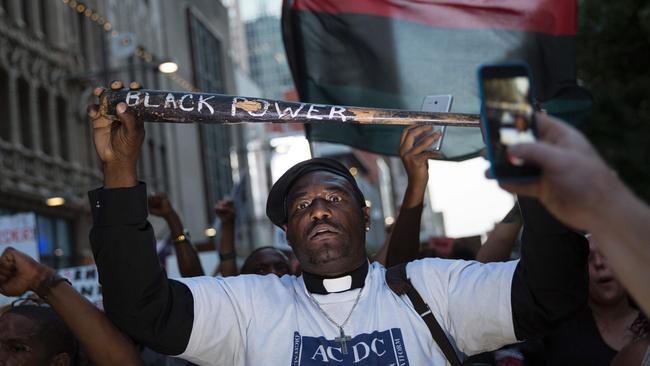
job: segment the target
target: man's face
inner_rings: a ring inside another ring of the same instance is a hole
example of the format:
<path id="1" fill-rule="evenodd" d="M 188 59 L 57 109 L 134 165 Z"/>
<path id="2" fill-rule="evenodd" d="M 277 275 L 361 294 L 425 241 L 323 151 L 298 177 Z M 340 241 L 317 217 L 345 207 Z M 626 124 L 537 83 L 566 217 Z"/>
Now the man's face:
<path id="1" fill-rule="evenodd" d="M 600 252 L 592 243 L 590 238 L 589 273 L 589 297 L 591 301 L 600 305 L 610 305 L 615 304 L 625 298 L 627 294 L 620 282 L 616 279 L 605 258 Z"/>
<path id="2" fill-rule="evenodd" d="M 28 366 L 35 365 L 49 365 L 49 356 L 42 339 L 39 336 L 39 328 L 37 323 L 31 319 L 17 314 L 9 313 L 3 314 L 0 318 L 0 365 L 12 366 L 16 365 Z"/>
<path id="3" fill-rule="evenodd" d="M 245 270 L 246 270 L 245 274 L 253 274 L 264 275 L 272 273 L 280 277 L 287 274 L 290 274 L 290 269 L 287 257 L 275 250 L 271 249 L 264 249 L 255 253 L 252 258 L 249 258 Z M 242 273 L 244 273 L 244 269 L 242 269 Z"/>
<path id="4" fill-rule="evenodd" d="M 307 174 L 298 179 L 291 188 L 287 198 L 288 220 L 284 227 L 287 234 L 287 240 L 292 247 L 301 266 L 305 271 L 320 275 L 335 276 L 354 269 L 362 264 L 366 259 L 365 242 L 365 227 L 369 224 L 368 207 L 362 208 L 355 195 L 351 183 L 339 175 L 322 171 Z"/>

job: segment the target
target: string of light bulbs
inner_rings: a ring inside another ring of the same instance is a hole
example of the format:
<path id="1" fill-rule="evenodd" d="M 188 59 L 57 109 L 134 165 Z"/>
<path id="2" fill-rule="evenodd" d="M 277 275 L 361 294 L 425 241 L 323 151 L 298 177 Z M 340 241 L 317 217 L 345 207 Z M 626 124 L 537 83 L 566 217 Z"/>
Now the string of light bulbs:
<path id="1" fill-rule="evenodd" d="M 112 23 L 101 14 L 83 3 L 75 0 L 62 0 L 63 3 L 78 13 L 83 15 L 98 26 L 113 38 L 118 38 L 121 33 L 114 29 Z M 197 92 L 200 90 L 175 72 L 163 74 L 176 83 L 182 88 L 190 91 Z M 135 51 L 135 56 L 141 59 L 147 63 L 153 66 L 154 55 L 141 46 L 138 46 Z M 129 42 L 126 38 L 123 42 Z"/>

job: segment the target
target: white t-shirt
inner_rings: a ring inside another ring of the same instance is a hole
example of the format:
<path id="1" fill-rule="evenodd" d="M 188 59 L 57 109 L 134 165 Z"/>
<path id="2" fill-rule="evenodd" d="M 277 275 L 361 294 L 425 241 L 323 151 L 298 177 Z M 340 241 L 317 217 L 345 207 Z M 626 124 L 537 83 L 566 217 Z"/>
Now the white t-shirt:
<path id="1" fill-rule="evenodd" d="M 194 298 L 194 322 L 188 345 L 181 357 L 200 365 L 285 365 L 289 366 L 342 365 L 446 365 L 446 359 L 433 340 L 425 323 L 415 311 L 406 296 L 397 297 L 385 282 L 385 268 L 377 263 L 371 263 L 363 289 L 325 295 L 312 295 L 321 305 L 328 315 L 340 324 L 348 315 L 360 290 L 359 301 L 344 329 L 346 335 L 353 338 L 347 342 L 348 354 L 341 353 L 340 343 L 333 340 L 340 335 L 338 328 L 330 322 L 309 298 L 302 277 L 245 275 L 225 278 L 201 277 L 181 279 L 190 289 Z M 408 263 L 406 274 L 430 308 L 456 348 L 467 355 L 495 349 L 503 345 L 516 342 L 513 326 L 511 307 L 511 284 L 516 262 L 482 264 L 477 262 L 434 259 L 426 259 Z"/>

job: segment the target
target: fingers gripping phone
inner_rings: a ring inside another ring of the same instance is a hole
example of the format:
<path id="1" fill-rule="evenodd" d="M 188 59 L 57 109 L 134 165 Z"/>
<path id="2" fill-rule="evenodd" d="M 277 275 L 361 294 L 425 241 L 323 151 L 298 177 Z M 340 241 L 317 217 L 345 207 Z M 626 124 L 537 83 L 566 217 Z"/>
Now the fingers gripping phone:
<path id="1" fill-rule="evenodd" d="M 452 95 L 429 95 L 424 99 L 421 110 L 431 112 L 449 112 L 450 110 L 453 99 Z M 433 144 L 426 149 L 428 151 L 440 151 L 445 131 L 445 126 L 433 126 L 432 130 L 429 132 L 417 137 L 414 142 L 414 145 L 418 145 L 419 141 L 437 132 L 440 132 L 440 138 L 436 140 Z"/>
<path id="2" fill-rule="evenodd" d="M 536 179 L 540 173 L 540 168 L 508 155 L 508 147 L 517 143 L 535 142 L 538 137 L 534 112 L 531 79 L 528 66 L 523 63 L 507 63 L 481 66 L 478 71 L 479 86 L 481 101 L 481 121 L 487 148 L 488 158 L 491 163 L 491 175 L 499 181 Z"/>

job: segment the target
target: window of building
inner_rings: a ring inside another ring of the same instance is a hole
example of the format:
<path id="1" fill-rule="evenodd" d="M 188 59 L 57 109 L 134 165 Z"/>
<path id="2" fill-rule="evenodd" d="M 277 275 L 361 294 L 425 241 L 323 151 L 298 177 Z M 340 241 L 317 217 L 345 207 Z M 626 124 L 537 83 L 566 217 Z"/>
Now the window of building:
<path id="1" fill-rule="evenodd" d="M 161 146 L 160 149 L 160 154 L 162 165 L 164 190 L 166 191 L 170 191 L 171 190 L 169 173 L 167 157 L 167 154 L 165 146 Z"/>
<path id="2" fill-rule="evenodd" d="M 40 262 L 54 268 L 62 268 L 72 266 L 74 257 L 72 232 L 70 222 L 60 218 L 55 218 L 39 215 L 36 218 L 37 227 L 38 245 L 40 256 Z"/>
<path id="3" fill-rule="evenodd" d="M 202 90 L 208 92 L 222 93 L 224 91 L 222 63 L 223 55 L 221 43 L 211 32 L 195 15 L 190 12 L 189 16 L 190 24 L 190 31 L 192 38 L 192 47 L 194 63 L 194 76 L 197 86 Z"/>
<path id="4" fill-rule="evenodd" d="M 65 99 L 61 96 L 57 96 L 56 100 L 57 116 L 57 120 L 56 120 L 58 131 L 60 150 L 61 158 L 66 161 L 70 159 L 69 150 L 69 143 L 67 117 L 67 108 Z"/>
<path id="5" fill-rule="evenodd" d="M 39 123 L 41 134 L 41 147 L 43 152 L 48 155 L 52 155 L 52 146 L 51 135 L 49 131 L 51 119 L 49 112 L 49 97 L 48 93 L 45 89 L 41 87 L 38 91 L 38 97 L 39 119 L 40 119 Z"/>
<path id="6" fill-rule="evenodd" d="M 11 141 L 11 121 L 9 121 L 9 100 L 8 85 L 9 81 L 7 72 L 4 69 L 0 68 L 0 115 L 3 119 L 3 121 L 0 125 L 0 139 L 7 141 Z"/>
<path id="7" fill-rule="evenodd" d="M 48 11 L 48 3 L 52 3 L 51 2 L 50 0 L 40 0 L 39 4 L 40 8 L 40 13 L 39 11 L 40 19 L 41 32 L 46 40 L 52 40 L 48 37 L 50 36 L 48 30 L 48 16 L 54 16 L 53 14 L 49 14 Z"/>
<path id="8" fill-rule="evenodd" d="M 79 37 L 79 45 L 82 56 L 88 61 L 88 57 L 89 55 L 88 51 L 86 27 L 87 18 L 81 13 L 77 15 L 77 25 L 78 25 L 77 29 Z"/>
<path id="9" fill-rule="evenodd" d="M 93 168 L 96 160 L 96 156 L 93 143 L 93 132 L 90 123 L 88 123 L 86 119 L 82 118 L 83 119 L 77 121 L 82 124 L 82 128 L 84 135 L 84 139 L 82 143 L 83 153 L 86 158 L 86 167 Z"/>
<path id="10" fill-rule="evenodd" d="M 225 85 L 223 75 L 223 51 L 221 42 L 209 29 L 192 11 L 188 11 L 188 18 L 190 30 L 194 77 L 194 83 L 198 89 L 208 92 L 224 93 Z M 208 194 L 208 202 L 215 202 L 230 193 L 233 184 L 230 160 L 230 147 L 232 143 L 228 126 L 220 125 L 200 125 L 205 178 Z"/>
<path id="11" fill-rule="evenodd" d="M 150 138 L 148 142 L 150 173 L 149 180 L 151 181 L 153 186 L 160 190 L 160 185 L 159 178 L 157 174 L 157 163 L 159 159 L 156 155 L 155 142 Z"/>
<path id="12" fill-rule="evenodd" d="M 20 122 L 22 137 L 22 145 L 27 148 L 33 148 L 31 125 L 30 95 L 28 82 L 22 78 L 18 78 L 18 91 L 20 118 Z"/>
<path id="13" fill-rule="evenodd" d="M 28 30 L 33 31 L 34 21 L 33 16 L 32 18 L 31 8 L 32 2 L 30 1 L 21 1 L 22 11 L 22 18 L 25 24 L 25 26 Z"/>

